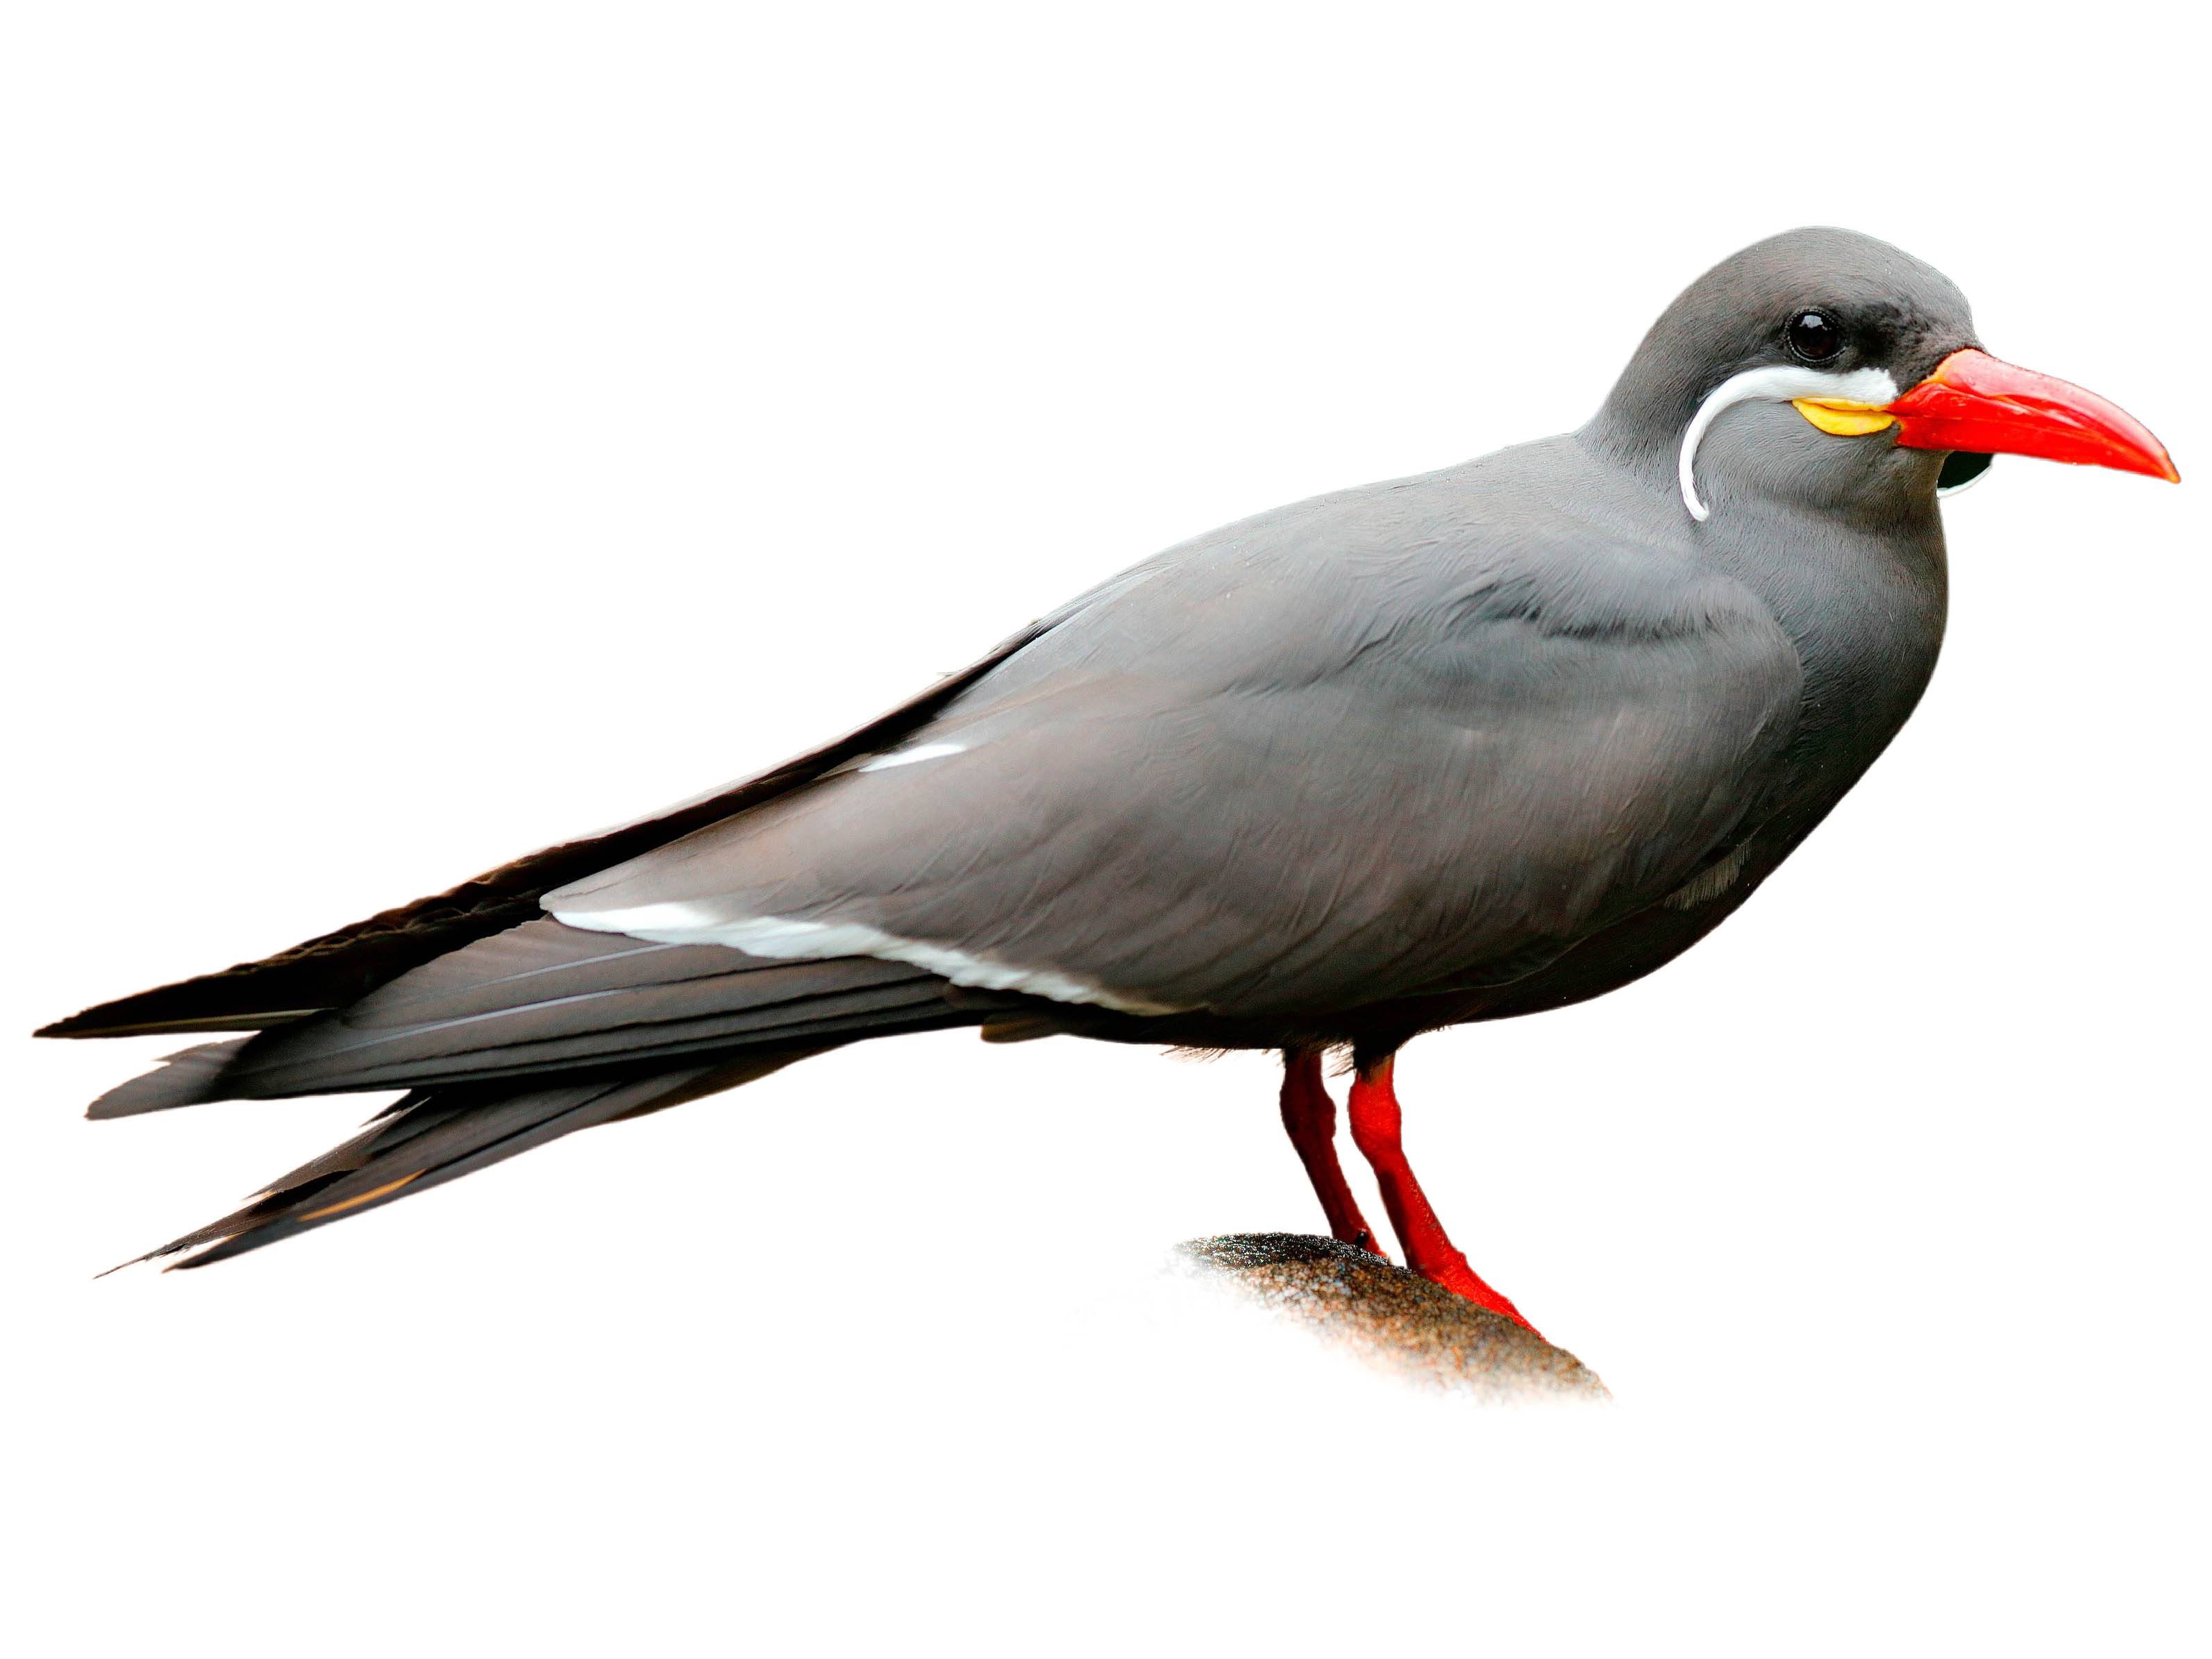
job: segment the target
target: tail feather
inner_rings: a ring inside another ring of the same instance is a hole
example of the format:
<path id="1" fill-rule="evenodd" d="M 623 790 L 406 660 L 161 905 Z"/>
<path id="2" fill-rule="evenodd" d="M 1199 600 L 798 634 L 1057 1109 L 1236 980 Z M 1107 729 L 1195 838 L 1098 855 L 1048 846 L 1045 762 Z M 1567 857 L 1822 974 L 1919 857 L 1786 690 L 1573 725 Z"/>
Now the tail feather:
<path id="1" fill-rule="evenodd" d="M 407 1196 L 582 1127 L 652 1111 L 766 1074 L 800 1057 L 870 1037 L 981 1024 L 1006 998 L 964 996 L 928 970 L 870 957 L 798 960 L 760 958 L 721 945 L 666 947 L 538 919 L 471 944 L 398 976 L 350 1006 L 248 1036 L 189 1048 L 95 1101 L 89 1115 L 109 1119 L 221 1099 L 280 1097 L 390 1088 L 411 1091 L 346 1142 L 292 1171 L 233 1212 L 138 1259 L 198 1251 L 176 1266 L 204 1266 Z"/>
<path id="2" fill-rule="evenodd" d="M 94 1102 L 88 1115 L 108 1120 L 213 1101 L 463 1084 L 680 1068 L 736 1053 L 823 1047 L 824 1041 L 978 1023 L 982 1013 L 946 997 L 947 984 L 922 969 L 866 957 L 795 962 L 754 957 L 720 945 L 670 947 L 575 930 L 542 919 L 479 942 L 406 975 L 350 1007 L 252 1036 L 206 1044 L 171 1055 L 157 1071 L 126 1082 Z"/>
<path id="3" fill-rule="evenodd" d="M 165 1057 L 156 1069 L 130 1079 L 94 1099 L 87 1109 L 87 1117 L 95 1120 L 112 1119 L 205 1103 L 228 1097 L 227 1070 L 251 1039 L 243 1037 L 197 1046 Z"/>
<path id="4" fill-rule="evenodd" d="M 762 983 L 741 988 L 729 979 L 599 994 L 586 1005 L 537 1006 L 458 1021 L 364 1031 L 336 1022 L 272 1034 L 230 1067 L 222 1086 L 235 1094 L 253 1097 L 416 1085 L 447 1079 L 504 1075 L 757 1045 L 784 1046 L 793 1039 L 834 1033 L 973 1021 L 950 1010 L 939 981 L 922 972 L 870 962 L 849 963 L 855 983 L 844 990 L 786 994 L 781 970 L 763 970 L 744 976 Z M 747 993 L 760 1000 L 728 1006 Z"/>
<path id="5" fill-rule="evenodd" d="M 415 1091 L 373 1119 L 361 1133 L 286 1175 L 238 1210 L 134 1259 L 137 1263 L 199 1249 L 175 1267 L 202 1267 L 425 1190 L 580 1129 L 657 1109 L 757 1079 L 817 1051 L 805 1048 L 749 1055 L 739 1060 L 635 1078 L 501 1090 L 481 1086 Z"/>

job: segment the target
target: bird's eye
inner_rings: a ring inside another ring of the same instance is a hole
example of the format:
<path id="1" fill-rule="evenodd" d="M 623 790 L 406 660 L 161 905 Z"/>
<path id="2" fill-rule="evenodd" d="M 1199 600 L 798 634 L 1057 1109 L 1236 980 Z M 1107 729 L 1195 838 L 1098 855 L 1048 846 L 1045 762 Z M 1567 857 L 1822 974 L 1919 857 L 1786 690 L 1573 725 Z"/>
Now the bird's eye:
<path id="1" fill-rule="evenodd" d="M 1796 314 L 1790 321 L 1786 331 L 1789 347 L 1798 358 L 1809 362 L 1823 362 L 1834 357 L 1843 346 L 1843 330 L 1830 314 L 1816 310 L 1806 310 Z"/>

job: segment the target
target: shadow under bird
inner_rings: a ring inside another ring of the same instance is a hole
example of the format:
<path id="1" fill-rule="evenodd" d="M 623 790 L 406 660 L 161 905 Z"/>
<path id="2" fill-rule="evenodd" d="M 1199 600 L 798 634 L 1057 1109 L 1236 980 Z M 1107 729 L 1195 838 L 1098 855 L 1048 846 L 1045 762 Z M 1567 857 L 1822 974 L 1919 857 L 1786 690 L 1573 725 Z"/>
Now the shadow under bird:
<path id="1" fill-rule="evenodd" d="M 1586 427 L 1431 473 L 1325 495 L 1260 514 L 1171 549 L 1102 584 L 879 720 L 770 771 L 623 829 L 540 851 L 441 893 L 255 962 L 103 1005 L 46 1028 L 47 1036 L 245 1031 L 184 1052 L 94 1103 L 99 1119 L 221 1100 L 404 1089 L 357 1137 L 282 1178 L 240 1211 L 157 1249 L 202 1266 L 425 1189 L 563 1134 L 701 1097 L 849 1042 L 957 1026 L 1002 1042 L 1063 1034 L 1124 1042 L 1280 1051 L 1282 1117 L 1336 1237 L 1375 1248 L 1337 1161 L 1323 1056 L 1349 1051 L 1349 1120 L 1412 1268 L 1517 1320 L 1449 1242 L 1402 1153 L 1392 1056 L 1423 1030 L 1553 1010 L 1615 989 L 1665 964 L 1734 913 L 1817 825 L 1900 729 L 1936 665 L 1947 602 L 1938 495 L 2008 453 L 2179 478 L 2153 434 L 2100 397 L 1985 355 L 1959 290 L 1931 267 L 1863 234 L 1808 228 L 1761 241 L 1707 272 L 1667 308 Z"/>

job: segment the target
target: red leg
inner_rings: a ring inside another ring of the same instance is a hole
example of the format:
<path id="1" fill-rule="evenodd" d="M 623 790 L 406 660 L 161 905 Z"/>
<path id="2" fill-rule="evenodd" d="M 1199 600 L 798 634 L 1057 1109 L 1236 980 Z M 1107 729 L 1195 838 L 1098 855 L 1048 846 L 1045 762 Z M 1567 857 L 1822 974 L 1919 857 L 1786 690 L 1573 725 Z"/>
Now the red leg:
<path id="1" fill-rule="evenodd" d="M 1452 1244 L 1413 1173 L 1401 1145 L 1402 1114 L 1393 1087 L 1393 1060 L 1387 1057 L 1358 1073 L 1349 1095 L 1349 1115 L 1352 1139 L 1374 1169 L 1387 1210 L 1412 1270 L 1484 1307 L 1510 1318 L 1536 1334 L 1511 1302 L 1474 1273 L 1462 1254 Z"/>
<path id="2" fill-rule="evenodd" d="M 1334 1237 L 1382 1255 L 1373 1231 L 1368 1227 L 1346 1183 L 1334 1149 L 1335 1107 L 1322 1079 L 1321 1057 L 1317 1052 L 1287 1053 L 1280 1104 L 1284 1125 L 1318 1195 Z"/>

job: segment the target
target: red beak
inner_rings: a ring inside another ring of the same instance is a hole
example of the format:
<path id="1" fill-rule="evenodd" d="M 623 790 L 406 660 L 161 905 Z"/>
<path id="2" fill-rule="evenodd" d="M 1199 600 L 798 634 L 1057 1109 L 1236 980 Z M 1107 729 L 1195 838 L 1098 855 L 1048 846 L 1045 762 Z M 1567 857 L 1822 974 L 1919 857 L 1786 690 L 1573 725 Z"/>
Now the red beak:
<path id="1" fill-rule="evenodd" d="M 2163 446 L 2147 428 L 2115 404 L 2076 386 L 1999 361 L 1978 349 L 1965 349 L 1948 356 L 1931 375 L 1885 408 L 1898 421 L 1896 441 L 1900 447 L 1946 451 L 2017 454 L 2146 474 L 2179 483 L 2179 476 Z"/>

